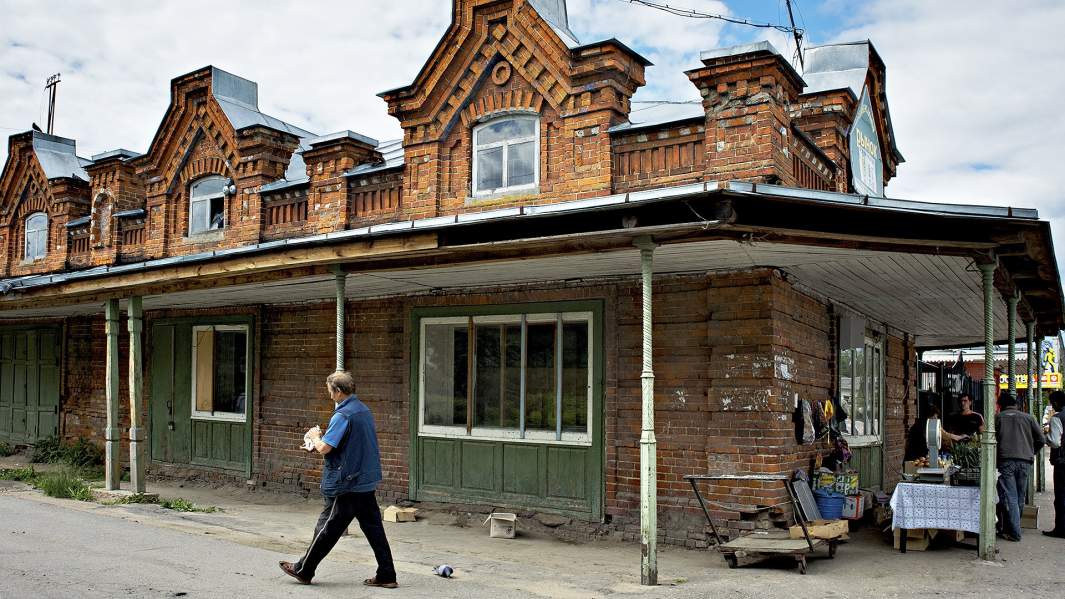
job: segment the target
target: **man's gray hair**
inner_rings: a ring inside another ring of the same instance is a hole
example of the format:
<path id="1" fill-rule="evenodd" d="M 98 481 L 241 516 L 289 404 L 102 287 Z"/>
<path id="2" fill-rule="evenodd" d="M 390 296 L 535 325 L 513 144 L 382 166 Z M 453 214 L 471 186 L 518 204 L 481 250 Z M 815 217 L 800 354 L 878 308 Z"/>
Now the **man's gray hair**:
<path id="1" fill-rule="evenodd" d="M 337 391 L 345 395 L 351 395 L 354 391 L 354 382 L 352 376 L 347 371 L 337 371 L 328 376 L 326 380 L 327 384 L 331 390 Z"/>

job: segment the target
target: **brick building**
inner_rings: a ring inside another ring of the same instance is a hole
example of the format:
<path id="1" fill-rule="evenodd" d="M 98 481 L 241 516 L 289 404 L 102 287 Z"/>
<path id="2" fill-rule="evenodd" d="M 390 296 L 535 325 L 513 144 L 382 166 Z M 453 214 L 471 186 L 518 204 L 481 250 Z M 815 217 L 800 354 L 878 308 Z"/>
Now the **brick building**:
<path id="1" fill-rule="evenodd" d="M 864 487 L 890 488 L 897 479 L 906 428 L 916 416 L 916 350 L 979 342 L 983 337 L 980 265 L 994 264 L 995 325 L 1005 331 L 1008 298 L 1019 297 L 1016 319 L 1053 333 L 1062 327 L 1062 294 L 1048 226 L 1033 210 L 917 203 L 881 197 L 901 161 L 888 112 L 884 63 L 869 41 L 811 49 L 801 76 L 768 42 L 707 51 L 688 76 L 702 101 L 649 105 L 632 103 L 649 62 L 615 38 L 582 44 L 569 28 L 563 0 L 455 0 L 452 23 L 412 84 L 380 95 L 405 132 L 402 140 L 381 142 L 350 131 L 319 136 L 260 112 L 257 84 L 210 66 L 172 80 L 170 105 L 145 154 L 121 150 L 79 159 L 74 141 L 30 131 L 11 137 L 0 186 L 0 438 L 22 443 L 54 435 L 91 438 L 115 451 L 132 436 L 153 473 L 205 476 L 293 491 L 315 489 L 320 465 L 298 448 L 305 430 L 329 416 L 321 380 L 339 364 L 355 374 L 358 393 L 377 416 L 388 498 L 492 505 L 570 516 L 573 530 L 633 533 L 639 520 L 642 252 L 653 248 L 653 333 L 660 531 L 669 542 L 699 545 L 704 525 L 684 474 L 777 473 L 807 467 L 824 445 L 798 441 L 791 416 L 801 402 L 836 404 L 837 428 L 852 441 Z M 781 492 L 756 485 L 715 486 L 710 499 L 736 507 L 779 502 Z M 741 528 L 739 509 L 716 512 Z M 131 418 L 126 396 L 141 406 L 137 424 Z"/>

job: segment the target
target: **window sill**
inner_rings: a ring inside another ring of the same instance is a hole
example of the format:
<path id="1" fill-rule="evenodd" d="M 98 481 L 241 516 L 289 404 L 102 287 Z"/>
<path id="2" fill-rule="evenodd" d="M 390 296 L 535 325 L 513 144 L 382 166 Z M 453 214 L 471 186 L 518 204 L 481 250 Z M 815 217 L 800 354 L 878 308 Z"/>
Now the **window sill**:
<path id="1" fill-rule="evenodd" d="M 42 257 L 37 259 L 29 260 L 24 260 L 19 263 L 19 266 L 22 267 L 32 266 L 44 264 L 46 257 Z"/>
<path id="2" fill-rule="evenodd" d="M 234 423 L 246 423 L 246 416 L 243 414 L 226 415 L 218 414 L 213 415 L 209 413 L 193 413 L 190 417 L 191 420 Z"/>
<path id="3" fill-rule="evenodd" d="M 882 441 L 878 435 L 861 435 L 853 436 L 845 434 L 842 437 L 848 442 L 849 447 L 855 447 L 862 448 L 882 445 Z"/>
<path id="4" fill-rule="evenodd" d="M 467 206 L 482 204 L 500 200 L 511 199 L 515 199 L 539 195 L 540 191 L 539 185 L 535 187 L 509 190 L 504 190 L 488 193 L 479 193 L 468 196 L 463 203 Z"/>
<path id="5" fill-rule="evenodd" d="M 464 431 L 452 433 L 444 432 L 431 432 L 419 431 L 418 438 L 428 438 L 462 440 L 477 442 L 499 442 L 517 444 L 549 445 L 577 447 L 591 447 L 594 443 L 589 439 L 571 440 L 563 439 L 521 438 L 517 436 L 512 437 L 503 435 L 494 436 L 482 435 L 467 435 Z"/>
<path id="6" fill-rule="evenodd" d="M 191 234 L 181 239 L 187 243 L 198 243 L 222 241 L 224 239 L 225 229 L 212 230 L 199 233 Z"/>

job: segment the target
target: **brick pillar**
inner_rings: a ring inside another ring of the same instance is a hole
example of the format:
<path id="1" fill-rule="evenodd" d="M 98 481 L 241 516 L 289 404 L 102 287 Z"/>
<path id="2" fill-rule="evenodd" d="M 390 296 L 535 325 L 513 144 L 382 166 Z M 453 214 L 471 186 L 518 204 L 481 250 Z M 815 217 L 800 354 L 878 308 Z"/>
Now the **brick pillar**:
<path id="1" fill-rule="evenodd" d="M 849 144 L 848 133 L 857 104 L 856 98 L 847 90 L 834 90 L 801 96 L 792 107 L 791 115 L 799 129 L 810 136 L 814 142 L 838 167 L 835 190 L 841 192 L 849 192 Z"/>
<path id="2" fill-rule="evenodd" d="M 350 199 L 345 172 L 360 164 L 378 162 L 382 156 L 376 151 L 377 141 L 350 131 L 346 131 L 309 140 L 310 149 L 304 151 L 303 157 L 310 177 L 310 188 L 308 196 L 308 223 L 312 230 L 319 233 L 343 230 L 347 228 L 350 217 Z"/>
<path id="3" fill-rule="evenodd" d="M 767 41 L 757 44 L 711 51 L 702 54 L 704 67 L 686 72 L 690 79 L 700 90 L 706 115 L 706 180 L 724 180 L 737 179 L 789 185 L 795 185 L 792 161 L 790 155 L 791 120 L 788 108 L 805 84 L 787 61 Z"/>

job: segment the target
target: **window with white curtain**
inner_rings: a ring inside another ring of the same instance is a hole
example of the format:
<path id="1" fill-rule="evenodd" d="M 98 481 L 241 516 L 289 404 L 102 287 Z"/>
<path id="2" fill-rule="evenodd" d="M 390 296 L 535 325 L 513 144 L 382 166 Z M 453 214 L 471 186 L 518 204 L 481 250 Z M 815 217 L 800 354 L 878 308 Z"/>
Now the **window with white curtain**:
<path id="1" fill-rule="evenodd" d="M 25 223 L 25 239 L 24 258 L 27 262 L 42 259 L 46 256 L 48 249 L 48 218 L 46 214 L 42 212 L 38 212 L 27 217 Z"/>
<path id="2" fill-rule="evenodd" d="M 517 115 L 498 118 L 478 126 L 473 130 L 473 195 L 490 195 L 536 188 L 538 184 L 539 166 L 539 118 L 534 115 Z"/>
<path id="3" fill-rule="evenodd" d="M 224 193 L 226 182 L 222 176 L 208 176 L 195 181 L 190 185 L 189 220 L 189 234 L 191 235 L 224 228 Z"/>

